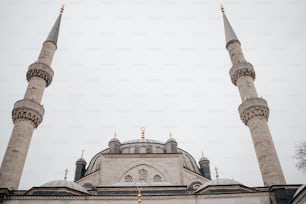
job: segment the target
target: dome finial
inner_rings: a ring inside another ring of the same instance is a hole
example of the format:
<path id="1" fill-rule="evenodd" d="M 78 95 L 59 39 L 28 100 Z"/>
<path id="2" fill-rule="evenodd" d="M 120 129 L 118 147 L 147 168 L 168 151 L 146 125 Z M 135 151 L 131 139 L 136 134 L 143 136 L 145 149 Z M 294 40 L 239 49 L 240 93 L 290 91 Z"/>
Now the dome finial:
<path id="1" fill-rule="evenodd" d="M 57 44 L 58 38 L 60 27 L 62 14 L 64 9 L 63 6 L 60 11 L 60 14 L 59 14 L 57 19 L 52 28 L 45 42 L 51 42 L 55 44 L 56 46 Z"/>
<path id="2" fill-rule="evenodd" d="M 117 138 L 116 131 L 114 133 L 114 138 Z"/>
<path id="3" fill-rule="evenodd" d="M 220 5 L 221 11 L 223 14 L 225 11 L 223 5 L 222 4 Z"/>
<path id="4" fill-rule="evenodd" d="M 64 11 L 64 4 L 63 4 L 60 10 L 61 15 Z"/>
<path id="5" fill-rule="evenodd" d="M 202 157 L 204 157 L 204 153 L 202 149 Z"/>
<path id="6" fill-rule="evenodd" d="M 217 180 L 219 177 L 218 169 L 219 168 L 215 167 L 216 177 Z"/>
<path id="7" fill-rule="evenodd" d="M 142 200 L 141 188 L 137 187 L 138 193 L 137 200 L 138 198 L 138 204 L 141 204 Z"/>
<path id="8" fill-rule="evenodd" d="M 81 159 L 82 157 L 83 159 L 84 155 L 85 150 L 83 148 L 81 155 Z"/>
<path id="9" fill-rule="evenodd" d="M 170 130 L 169 137 L 170 138 L 172 138 L 172 132 Z"/>
<path id="10" fill-rule="evenodd" d="M 64 180 L 67 180 L 68 169 L 66 167 L 65 172 Z"/>
<path id="11" fill-rule="evenodd" d="M 145 139 L 145 128 L 143 126 L 141 129 L 141 139 Z"/>

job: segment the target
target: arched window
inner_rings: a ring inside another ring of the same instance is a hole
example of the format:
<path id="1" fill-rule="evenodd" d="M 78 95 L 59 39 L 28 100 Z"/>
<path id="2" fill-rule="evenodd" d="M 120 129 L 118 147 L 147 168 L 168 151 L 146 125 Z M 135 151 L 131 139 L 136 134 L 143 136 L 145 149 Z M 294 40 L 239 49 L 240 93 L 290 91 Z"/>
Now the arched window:
<path id="1" fill-rule="evenodd" d="M 153 181 L 156 182 L 161 182 L 161 176 L 160 175 L 156 175 L 153 177 Z"/>
<path id="2" fill-rule="evenodd" d="M 125 175 L 124 182 L 130 183 L 134 181 L 133 180 L 132 176 L 128 175 L 126 177 Z"/>
<path id="3" fill-rule="evenodd" d="M 139 182 L 147 182 L 148 175 L 146 174 L 148 174 L 147 171 L 148 170 L 142 169 L 140 170 L 139 171 Z"/>

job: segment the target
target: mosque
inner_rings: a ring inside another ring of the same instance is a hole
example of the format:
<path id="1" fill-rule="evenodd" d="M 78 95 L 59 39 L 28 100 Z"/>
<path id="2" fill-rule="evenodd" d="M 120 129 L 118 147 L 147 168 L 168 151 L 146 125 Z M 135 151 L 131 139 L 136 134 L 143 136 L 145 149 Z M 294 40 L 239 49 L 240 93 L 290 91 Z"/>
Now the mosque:
<path id="1" fill-rule="evenodd" d="M 254 146 L 264 186 L 260 187 L 250 187 L 232 179 L 220 178 L 217 173 L 215 180 L 211 176 L 210 160 L 204 156 L 197 162 L 191 154 L 178 146 L 179 142 L 170 136 L 166 142 L 149 139 L 145 137 L 145 130 L 142 129 L 140 138 L 127 141 L 121 141 L 116 136 L 108 142 L 108 147 L 98 153 L 87 163 L 82 155 L 76 162 L 74 181 L 62 180 L 54 180 L 39 186 L 35 186 L 29 189 L 18 189 L 33 132 L 43 120 L 44 108 L 41 104 L 44 90 L 51 84 L 53 76 L 51 65 L 54 54 L 56 50 L 63 10 L 63 7 L 46 40 L 43 44 L 38 59 L 29 66 L 26 76 L 28 84 L 24 98 L 16 102 L 12 111 L 12 117 L 14 126 L 0 169 L 0 203 L 11 204 L 44 203 L 48 204 L 71 203 L 86 203 L 91 204 L 102 203 L 121 203 L 130 204 L 134 203 L 185 204 L 215 204 L 228 203 L 243 204 L 247 203 L 254 204 L 306 204 L 306 185 L 291 185 L 286 183 L 268 125 L 269 109 L 267 102 L 263 98 L 258 97 L 254 83 L 255 75 L 255 68 L 245 58 L 238 39 L 222 7 L 222 11 L 226 42 L 225 46 L 228 51 L 232 64 L 230 75 L 232 83 L 238 88 L 242 102 L 238 109 L 242 122 L 249 128 Z"/>

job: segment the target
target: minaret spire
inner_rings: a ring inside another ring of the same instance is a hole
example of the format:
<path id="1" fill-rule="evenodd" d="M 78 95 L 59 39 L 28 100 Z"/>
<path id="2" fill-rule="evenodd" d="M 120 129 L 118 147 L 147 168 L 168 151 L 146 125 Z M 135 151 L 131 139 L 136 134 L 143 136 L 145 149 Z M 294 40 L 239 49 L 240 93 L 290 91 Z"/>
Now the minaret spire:
<path id="1" fill-rule="evenodd" d="M 62 14 L 64 10 L 64 5 L 63 5 L 60 10 L 60 13 L 49 34 L 45 42 L 53 42 L 56 46 L 57 44 L 59 31 L 60 29 L 61 20 Z"/>
<path id="2" fill-rule="evenodd" d="M 215 167 L 216 177 L 217 180 L 219 177 L 218 169 L 219 168 Z"/>
<path id="3" fill-rule="evenodd" d="M 67 180 L 68 170 L 66 167 L 65 172 L 64 180 Z"/>
<path id="4" fill-rule="evenodd" d="M 57 42 L 61 19 L 62 11 L 61 12 L 49 34 L 48 38 L 43 44 L 42 48 L 37 60 L 29 66 L 26 76 L 29 83 L 23 99 L 16 102 L 12 112 L 12 117 L 14 125 L 12 132 L 0 169 L 0 188 L 7 188 L 10 190 L 17 190 L 19 185 L 31 139 L 34 129 L 37 128 L 43 119 L 44 111 L 44 107 L 40 104 L 44 93 L 44 89 L 50 85 L 54 74 L 52 68 L 50 67 L 57 47 Z"/>
<path id="5" fill-rule="evenodd" d="M 239 90 L 242 102 L 238 109 L 240 114 L 240 117 L 244 124 L 249 127 L 253 142 L 263 181 L 265 186 L 284 184 L 286 183 L 274 145 L 267 121 L 269 117 L 269 108 L 266 100 L 258 96 L 254 83 L 255 75 L 255 71 L 252 64 L 246 61 L 243 54 L 240 43 L 224 12 L 224 8 L 221 8 L 223 15 L 224 24 L 226 40 L 226 47 L 229 53 L 232 64 L 232 68 L 230 70 L 230 74 L 232 82 Z"/>
<path id="6" fill-rule="evenodd" d="M 225 16 L 225 11 L 223 6 L 221 4 L 221 11 L 223 15 L 224 27 L 225 32 L 226 46 L 227 48 L 227 46 L 230 42 L 235 41 L 239 42 L 239 41 L 231 25 L 228 20 L 226 14 Z"/>

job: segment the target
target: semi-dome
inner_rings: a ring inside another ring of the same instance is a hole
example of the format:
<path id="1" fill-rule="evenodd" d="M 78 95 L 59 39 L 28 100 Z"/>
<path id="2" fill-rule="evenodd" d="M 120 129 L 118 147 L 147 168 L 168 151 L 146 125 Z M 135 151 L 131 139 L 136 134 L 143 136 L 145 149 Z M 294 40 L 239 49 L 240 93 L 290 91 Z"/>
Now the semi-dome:
<path id="1" fill-rule="evenodd" d="M 167 154 L 166 151 L 166 147 L 165 142 L 157 141 L 159 140 L 146 139 L 142 138 L 144 139 L 139 139 L 126 141 L 121 143 L 120 149 L 120 153 L 123 154 L 142 154 L 140 153 L 147 154 Z M 182 154 L 184 163 L 184 167 L 198 174 L 200 174 L 199 168 L 197 165 L 196 161 L 191 154 L 190 154 L 184 150 L 179 148 L 177 148 L 177 153 L 178 153 Z M 109 153 L 109 148 L 106 149 L 96 154 L 90 161 L 85 173 L 85 176 L 97 171 L 100 170 L 100 161 L 102 157 L 102 153 L 103 154 Z"/>
<path id="2" fill-rule="evenodd" d="M 51 181 L 46 183 L 41 186 L 42 187 L 64 187 L 72 189 L 78 191 L 86 193 L 88 193 L 87 190 L 78 184 L 74 182 L 66 180 L 53 180 L 55 181 Z"/>

